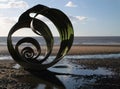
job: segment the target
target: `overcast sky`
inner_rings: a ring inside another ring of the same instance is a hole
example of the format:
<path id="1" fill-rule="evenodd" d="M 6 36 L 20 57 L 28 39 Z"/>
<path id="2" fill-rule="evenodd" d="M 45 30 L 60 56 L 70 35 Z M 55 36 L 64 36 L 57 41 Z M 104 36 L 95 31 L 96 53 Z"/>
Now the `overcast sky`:
<path id="1" fill-rule="evenodd" d="M 71 21 L 73 25 L 75 33 L 75 36 L 120 36 L 120 0 L 0 0 L 0 36 L 7 36 L 9 31 L 13 25 L 17 22 L 18 18 L 23 12 L 37 4 L 42 4 L 48 6 L 48 7 L 57 8 L 64 12 L 69 18 Z M 57 31 L 50 21 L 49 21 L 41 16 L 38 17 L 42 19 L 41 20 L 45 21 L 52 30 L 51 30 L 52 32 L 55 36 L 59 34 L 58 33 Z M 32 31 L 29 29 L 22 29 L 15 33 L 17 36 L 19 32 L 19 35 L 34 35 Z"/>

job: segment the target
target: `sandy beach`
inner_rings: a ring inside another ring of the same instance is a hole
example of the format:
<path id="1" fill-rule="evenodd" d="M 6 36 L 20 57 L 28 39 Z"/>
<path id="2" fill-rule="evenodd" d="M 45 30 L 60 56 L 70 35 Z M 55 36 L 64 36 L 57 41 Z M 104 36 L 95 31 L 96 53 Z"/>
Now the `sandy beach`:
<path id="1" fill-rule="evenodd" d="M 68 54 L 69 55 L 75 55 L 90 54 L 101 54 L 116 53 L 120 53 L 120 45 L 73 45 L 70 50 Z M 0 46 L 0 54 L 7 55 L 5 54 L 9 54 L 8 51 L 7 46 Z M 52 55 L 54 55 L 58 52 L 59 48 L 59 46 L 54 46 L 53 48 Z M 41 47 L 43 51 L 42 50 L 42 55 L 45 51 L 45 46 L 43 46 Z"/>
<path id="2" fill-rule="evenodd" d="M 73 65 L 73 69 L 71 69 L 72 71 L 75 67 L 78 71 L 80 70 L 85 71 L 89 69 L 94 72 L 96 70 L 100 68 L 106 69 L 108 69 L 104 71 L 108 71 L 109 70 L 115 74 L 113 75 L 101 75 L 97 74 L 89 75 L 74 75 L 68 76 L 68 75 L 64 75 L 62 79 L 61 78 L 62 82 L 65 86 L 61 87 L 60 83 L 55 83 L 55 81 L 47 81 L 50 79 L 45 80 L 39 76 L 40 77 L 35 76 L 30 73 L 26 71 L 22 68 L 17 69 L 12 66 L 16 66 L 16 62 L 12 60 L 1 60 L 0 63 L 0 89 L 38 89 L 54 89 L 52 88 L 61 89 L 69 89 L 69 85 L 68 87 L 66 80 L 67 81 L 72 82 L 71 79 L 76 82 L 72 83 L 75 85 L 71 85 L 71 87 L 75 87 L 80 88 L 78 83 L 82 78 L 83 79 L 85 80 L 82 82 L 88 81 L 85 83 L 89 83 L 86 85 L 82 85 L 80 86 L 86 89 L 90 89 L 88 88 L 91 87 L 91 89 L 119 89 L 120 87 L 120 82 L 119 84 L 120 78 L 120 59 L 116 59 L 110 58 L 112 59 L 95 60 L 91 59 L 87 60 L 77 59 L 79 60 L 72 59 L 68 61 L 67 59 L 67 63 L 68 62 L 70 66 Z M 108 46 L 100 45 L 75 45 L 77 46 L 72 46 L 71 50 L 69 51 L 68 55 L 78 55 L 95 54 L 115 54 L 120 53 L 120 46 L 112 45 L 106 45 Z M 0 46 L 0 54 L 3 55 L 9 55 L 8 51 L 6 46 Z M 53 52 L 52 55 L 56 55 L 55 54 L 59 48 L 58 46 L 54 46 Z M 68 68 L 66 71 L 70 69 L 72 67 L 65 67 Z M 65 80 L 64 81 L 64 76 L 66 76 L 67 79 Z M 94 82 L 91 82 L 92 79 L 97 81 Z M 44 84 L 43 85 L 48 88 L 45 88 L 40 84 Z M 82 68 L 80 67 L 80 68 L 77 66 L 83 66 Z M 45 49 L 43 46 L 43 50 L 45 51 Z M 77 78 L 78 80 L 75 79 Z M 55 86 L 52 85 L 54 84 Z M 63 63 L 65 63 L 64 61 Z M 69 80 L 70 79 L 70 81 Z"/>
<path id="3" fill-rule="evenodd" d="M 71 50 L 70 50 L 69 54 L 74 55 L 88 54 L 102 54 L 115 53 L 120 53 L 120 46 L 112 45 L 80 45 L 76 46 L 72 46 Z"/>

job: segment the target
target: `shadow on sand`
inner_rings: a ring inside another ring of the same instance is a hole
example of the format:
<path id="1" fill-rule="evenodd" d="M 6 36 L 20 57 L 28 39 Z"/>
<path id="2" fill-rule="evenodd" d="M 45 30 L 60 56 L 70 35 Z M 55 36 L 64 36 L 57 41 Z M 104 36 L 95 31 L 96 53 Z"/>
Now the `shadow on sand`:
<path id="1" fill-rule="evenodd" d="M 116 76 L 112 76 L 108 75 L 107 76 L 103 75 L 89 75 L 91 76 L 83 75 L 71 75 L 61 74 L 57 73 L 59 74 L 46 70 L 42 71 L 43 72 L 34 71 L 34 72 L 29 70 L 29 72 L 33 75 L 27 75 L 23 77 L 17 78 L 20 82 L 25 83 L 29 83 L 30 88 L 28 89 L 120 89 L 120 77 Z"/>

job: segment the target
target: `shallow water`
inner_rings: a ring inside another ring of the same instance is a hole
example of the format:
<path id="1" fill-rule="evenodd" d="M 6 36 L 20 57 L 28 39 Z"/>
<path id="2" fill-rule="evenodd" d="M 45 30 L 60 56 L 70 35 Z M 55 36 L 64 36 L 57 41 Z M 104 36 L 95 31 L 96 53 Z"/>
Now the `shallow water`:
<path id="1" fill-rule="evenodd" d="M 65 73 L 72 74 L 77 76 L 78 75 L 89 75 L 87 76 L 94 75 L 112 75 L 113 73 L 113 72 L 105 68 L 99 67 L 96 69 L 87 69 L 83 66 L 75 64 L 74 64 L 68 61 L 70 60 L 66 59 L 63 61 L 62 61 L 55 65 L 51 68 L 49 68 L 49 70 L 54 72 Z M 59 67 L 60 65 L 60 69 Z"/>
<path id="2" fill-rule="evenodd" d="M 120 53 L 116 54 L 100 54 L 86 55 L 69 55 L 65 56 L 63 60 L 66 59 L 107 59 L 111 58 L 109 59 L 114 58 L 120 58 Z M 0 60 L 10 60 L 13 58 L 11 56 L 5 55 L 0 55 Z M 51 59 L 55 58 L 55 56 L 51 56 L 50 55 L 49 60 L 53 60 Z M 43 58 L 43 56 L 38 57 L 41 58 Z"/>
<path id="3" fill-rule="evenodd" d="M 50 70 L 46 73 L 42 75 L 41 76 L 41 72 L 38 72 L 37 75 L 35 74 L 36 77 L 30 76 L 26 76 L 22 78 L 24 79 L 20 78 L 19 81 L 20 81 L 24 84 L 28 84 L 29 86 L 33 86 L 34 88 L 35 89 L 106 89 L 107 86 L 107 89 L 120 89 L 120 85 L 119 82 L 116 82 L 119 84 L 116 84 L 116 83 L 111 85 L 111 83 L 109 84 L 110 81 L 116 81 L 120 81 L 120 77 L 115 75 L 115 73 L 108 68 L 107 69 L 103 67 L 99 67 L 95 69 L 85 68 L 85 66 L 83 65 L 79 65 L 71 62 L 70 59 L 74 60 L 83 59 L 99 59 L 120 58 L 120 54 L 101 54 L 97 55 L 79 55 L 65 56 L 64 59 L 59 62 L 52 67 L 47 70 Z M 0 60 L 11 60 L 13 59 L 9 56 L 0 55 Z M 18 70 L 21 67 L 17 64 L 12 67 Z M 51 56 L 49 59 L 50 62 L 54 57 L 55 56 Z M 102 87 L 104 83 L 105 85 L 106 83 L 105 87 L 106 88 Z M 51 72 L 55 73 L 59 73 L 57 74 L 51 74 Z M 107 82 L 103 83 L 104 81 L 108 81 Z M 100 86 L 102 88 L 99 88 Z M 41 58 L 43 57 L 42 55 Z M 104 80 L 105 79 L 107 80 Z"/>
<path id="4" fill-rule="evenodd" d="M 58 74 L 54 75 L 55 74 L 51 75 L 48 71 L 48 73 L 41 77 L 41 76 L 38 75 L 40 74 L 38 71 L 37 78 L 38 80 L 36 84 L 36 79 L 34 77 L 30 78 L 32 82 L 34 85 L 34 89 L 99 89 L 97 88 L 88 88 L 93 86 L 90 85 L 89 87 L 89 84 L 93 84 L 100 79 L 108 77 L 106 78 L 108 78 L 112 76 L 114 76 L 114 72 L 112 72 L 112 71 L 105 68 L 99 67 L 96 69 L 88 69 L 84 68 L 84 66 L 79 65 L 71 63 L 69 60 L 70 59 L 65 58 L 65 59 L 61 61 L 52 67 L 47 70 L 57 73 L 60 73 L 57 75 Z M 20 66 L 17 63 L 16 65 L 12 67 L 18 69 L 19 69 Z M 26 77 L 26 80 L 28 80 L 30 79 Z"/>

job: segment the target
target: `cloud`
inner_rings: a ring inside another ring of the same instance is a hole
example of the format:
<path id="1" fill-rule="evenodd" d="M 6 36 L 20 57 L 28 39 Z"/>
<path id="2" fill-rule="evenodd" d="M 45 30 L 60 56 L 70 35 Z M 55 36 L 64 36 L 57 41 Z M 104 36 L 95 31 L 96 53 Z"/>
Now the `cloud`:
<path id="1" fill-rule="evenodd" d="M 81 21 L 86 21 L 88 18 L 84 16 L 75 16 L 75 18 Z"/>
<path id="2" fill-rule="evenodd" d="M 88 19 L 88 17 L 82 16 L 69 16 L 70 20 L 73 22 L 80 22 L 85 23 Z"/>
<path id="3" fill-rule="evenodd" d="M 0 2 L 7 2 L 9 0 L 0 0 Z"/>
<path id="4" fill-rule="evenodd" d="M 16 0 L 0 0 L 0 2 L 10 2 L 8 1 L 13 2 Z"/>
<path id="5" fill-rule="evenodd" d="M 1 16 L 0 19 L 0 23 L 5 24 L 15 24 L 16 22 L 16 18 L 14 17 L 9 18 L 11 17 L 5 17 Z"/>
<path id="6" fill-rule="evenodd" d="M 77 5 L 76 5 L 71 1 L 70 1 L 64 6 L 69 7 L 77 7 Z"/>
<path id="7" fill-rule="evenodd" d="M 17 22 L 17 18 L 15 17 L 6 17 L 0 14 L 0 27 L 1 33 L 0 31 L 0 36 L 7 36 L 9 31 L 10 31 L 11 27 Z"/>
<path id="8" fill-rule="evenodd" d="M 11 0 L 10 1 L 8 0 L 9 1 L 6 3 L 1 3 L 0 5 L 0 9 L 13 8 L 27 8 L 28 6 L 27 2 L 23 1 L 19 1 Z M 5 0 L 6 2 L 7 0 Z M 3 1 L 3 0 L 2 0 L 2 1 Z"/>

